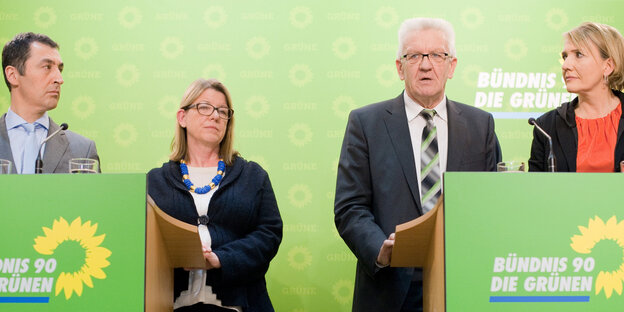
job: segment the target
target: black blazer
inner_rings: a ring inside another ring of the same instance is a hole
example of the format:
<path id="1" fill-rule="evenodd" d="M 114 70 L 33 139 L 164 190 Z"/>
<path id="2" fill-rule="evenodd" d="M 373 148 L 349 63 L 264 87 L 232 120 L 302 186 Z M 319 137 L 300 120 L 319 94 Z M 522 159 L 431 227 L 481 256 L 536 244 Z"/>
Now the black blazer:
<path id="1" fill-rule="evenodd" d="M 578 97 L 572 101 L 564 103 L 559 107 L 546 113 L 537 119 L 538 125 L 552 137 L 554 154 L 556 159 L 556 170 L 559 172 L 576 172 L 576 168 L 578 133 L 576 126 L 575 115 L 574 109 L 578 106 Z M 548 141 L 538 129 L 534 129 L 533 134 L 533 138 L 529 163 L 529 171 L 548 171 L 548 166 L 547 159 L 549 151 Z M 622 135 L 624 131 L 624 113 L 619 121 L 613 169 L 618 172 L 620 171 L 619 162 L 624 160 L 624 139 Z M 624 95 L 621 91 L 612 90 L 614 94 L 620 99 L 620 106 L 624 101 Z"/>
<path id="2" fill-rule="evenodd" d="M 403 93 L 396 98 L 357 109 L 351 112 L 343 142 L 338 169 L 335 200 L 335 223 L 338 231 L 345 242 L 358 259 L 354 294 L 353 311 L 399 311 L 404 300 L 414 272 L 414 268 L 378 268 L 375 263 L 381 245 L 398 224 L 409 221 L 422 215 L 414 157 L 405 109 Z M 447 99 L 448 121 L 448 146 L 447 171 L 495 171 L 497 162 L 501 159 L 500 147 L 494 131 L 494 121 L 492 115 L 479 109 Z"/>

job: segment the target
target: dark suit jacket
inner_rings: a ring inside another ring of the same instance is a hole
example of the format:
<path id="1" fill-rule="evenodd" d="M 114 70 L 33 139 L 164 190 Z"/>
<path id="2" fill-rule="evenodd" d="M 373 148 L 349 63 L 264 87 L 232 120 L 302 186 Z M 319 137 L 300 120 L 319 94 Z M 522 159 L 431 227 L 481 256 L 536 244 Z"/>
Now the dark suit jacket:
<path id="1" fill-rule="evenodd" d="M 576 168 L 578 133 L 576 126 L 575 115 L 574 109 L 578 106 L 578 97 L 572 101 L 564 103 L 559 107 L 546 113 L 537 119 L 538 125 L 551 136 L 553 143 L 553 151 L 556 161 L 556 171 L 561 172 L 576 172 Z M 549 152 L 548 140 L 536 129 L 534 129 L 531 151 L 531 155 L 529 161 L 529 171 L 548 171 L 548 164 L 547 160 Z M 624 131 L 624 114 L 622 114 L 619 122 L 614 159 L 614 171 L 620 172 L 619 162 L 624 160 L 624 138 L 622 134 Z M 622 92 L 613 90 L 613 92 L 620 100 L 620 106 L 624 101 L 624 95 Z"/>
<path id="2" fill-rule="evenodd" d="M 354 294 L 353 311 L 399 311 L 407 293 L 415 268 L 378 268 L 375 263 L 382 243 L 394 231 L 396 225 L 409 221 L 422 215 L 415 163 L 402 93 L 396 98 L 357 109 L 350 114 L 340 156 L 335 197 L 335 223 L 339 233 L 358 260 Z M 494 130 L 494 122 L 491 114 L 467 105 L 447 100 L 448 118 L 448 146 L 447 171 L 494 171 L 501 156 L 500 148 Z"/>
<path id="3" fill-rule="evenodd" d="M 94 141 L 68 130 L 60 132 L 46 143 L 43 158 L 43 173 L 69 173 L 69 160 L 73 158 L 89 158 L 99 160 L 99 158 Z M 6 126 L 5 113 L 0 119 L 0 158 L 9 160 L 15 165 Z M 50 118 L 48 134 L 51 134 L 61 128 Z M 13 164 L 12 172 L 17 173 L 15 166 Z"/>

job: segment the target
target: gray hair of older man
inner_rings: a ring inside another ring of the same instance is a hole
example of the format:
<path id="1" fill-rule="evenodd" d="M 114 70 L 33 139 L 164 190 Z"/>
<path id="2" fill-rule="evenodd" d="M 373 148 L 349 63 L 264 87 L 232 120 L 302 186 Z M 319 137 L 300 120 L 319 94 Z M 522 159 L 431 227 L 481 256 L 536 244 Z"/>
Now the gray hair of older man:
<path id="1" fill-rule="evenodd" d="M 430 29 L 438 30 L 442 32 L 448 45 L 448 52 L 450 56 L 454 57 L 456 56 L 455 43 L 455 33 L 452 25 L 446 20 L 435 18 L 411 18 L 402 22 L 402 23 L 398 31 L 398 40 L 399 44 L 397 54 L 397 60 L 400 60 L 404 53 L 405 40 L 408 35 L 413 32 Z M 431 52 L 430 50 L 425 52 Z"/>

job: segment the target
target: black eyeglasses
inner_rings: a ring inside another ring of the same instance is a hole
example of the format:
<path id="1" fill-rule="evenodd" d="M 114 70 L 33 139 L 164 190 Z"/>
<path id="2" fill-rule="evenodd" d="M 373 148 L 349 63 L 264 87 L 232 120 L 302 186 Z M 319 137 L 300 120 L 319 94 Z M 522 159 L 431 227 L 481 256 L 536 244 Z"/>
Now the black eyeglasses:
<path id="1" fill-rule="evenodd" d="M 196 108 L 199 114 L 203 115 L 208 116 L 212 115 L 215 110 L 217 111 L 219 117 L 223 119 L 230 119 L 234 112 L 232 109 L 225 107 L 216 107 L 208 103 L 196 103 L 183 108 L 185 111 L 194 108 Z"/>
<path id="2" fill-rule="evenodd" d="M 404 59 L 406 59 L 409 64 L 417 64 L 421 63 L 424 59 L 426 56 L 432 63 L 436 64 L 440 64 L 444 62 L 448 57 L 449 55 L 448 53 L 440 52 L 435 52 L 433 53 L 429 53 L 425 54 L 421 53 L 406 54 L 401 57 Z"/>

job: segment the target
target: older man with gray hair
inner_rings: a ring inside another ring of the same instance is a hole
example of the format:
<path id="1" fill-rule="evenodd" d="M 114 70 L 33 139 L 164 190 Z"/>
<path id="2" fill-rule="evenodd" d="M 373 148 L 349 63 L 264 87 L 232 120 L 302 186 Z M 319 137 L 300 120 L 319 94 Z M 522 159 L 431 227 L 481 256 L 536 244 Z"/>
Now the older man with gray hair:
<path id="1" fill-rule="evenodd" d="M 395 63 L 399 77 L 405 84 L 405 90 L 396 98 L 355 109 L 350 114 L 339 160 L 335 200 L 335 224 L 342 238 L 357 258 L 356 278 L 352 311 L 422 311 L 422 271 L 418 268 L 395 268 L 389 267 L 396 225 L 415 219 L 431 210 L 442 192 L 442 173 L 446 171 L 494 171 L 501 158 L 501 151 L 494 129 L 494 121 L 492 115 L 474 107 L 449 100 L 445 93 L 446 81 L 453 77 L 457 62 L 453 26 L 445 20 L 428 18 L 414 18 L 403 21 L 398 33 L 399 47 Z"/>

